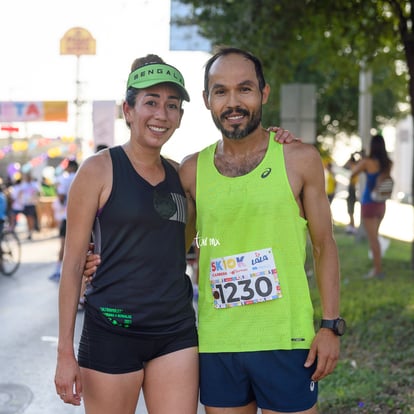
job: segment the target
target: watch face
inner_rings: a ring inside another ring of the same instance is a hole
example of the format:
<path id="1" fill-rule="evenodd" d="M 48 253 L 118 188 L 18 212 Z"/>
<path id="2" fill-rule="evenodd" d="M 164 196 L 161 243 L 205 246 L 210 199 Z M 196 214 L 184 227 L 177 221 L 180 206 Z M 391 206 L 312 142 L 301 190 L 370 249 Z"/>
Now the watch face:
<path id="1" fill-rule="evenodd" d="M 336 329 L 337 333 L 340 337 L 341 336 L 345 333 L 346 326 L 346 324 L 344 320 L 345 319 L 340 318 L 337 320 Z"/>

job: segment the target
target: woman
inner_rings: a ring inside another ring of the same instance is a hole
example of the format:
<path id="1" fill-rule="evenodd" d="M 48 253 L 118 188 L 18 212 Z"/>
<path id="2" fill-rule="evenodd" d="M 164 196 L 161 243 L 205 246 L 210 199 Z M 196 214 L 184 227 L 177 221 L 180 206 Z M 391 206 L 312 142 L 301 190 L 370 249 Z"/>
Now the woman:
<path id="1" fill-rule="evenodd" d="M 384 139 L 382 135 L 376 135 L 371 138 L 370 149 L 368 157 L 363 158 L 354 166 L 352 171 L 351 180 L 357 175 L 363 172 L 366 174 L 366 184 L 360 201 L 361 205 L 361 217 L 368 239 L 372 255 L 373 265 L 373 269 L 364 276 L 366 278 L 383 278 L 384 274 L 382 269 L 381 250 L 378 233 L 381 222 L 385 214 L 386 207 L 385 201 L 377 202 L 373 200 L 371 194 L 376 184 L 377 177 L 383 173 L 390 173 L 392 166 L 392 162 L 388 156 L 385 145 Z"/>
<path id="2" fill-rule="evenodd" d="M 154 54 L 134 61 L 128 80 L 123 112 L 130 131 L 130 139 L 123 145 L 101 151 L 84 161 L 72 184 L 69 195 L 67 213 L 67 232 L 59 296 L 59 335 L 57 365 L 55 379 L 56 391 L 65 403 L 79 405 L 83 396 L 86 414 L 111 413 L 135 414 L 141 388 L 144 392 L 148 413 L 196 413 L 198 400 L 198 368 L 197 337 L 191 280 L 186 274 L 185 246 L 186 202 L 174 163 L 161 157 L 160 150 L 180 125 L 183 113 L 182 102 L 189 99 L 181 73 Z M 101 254 L 101 264 L 85 294 L 85 315 L 77 361 L 73 350 L 74 328 L 85 257 L 94 224 L 95 250 Z"/>

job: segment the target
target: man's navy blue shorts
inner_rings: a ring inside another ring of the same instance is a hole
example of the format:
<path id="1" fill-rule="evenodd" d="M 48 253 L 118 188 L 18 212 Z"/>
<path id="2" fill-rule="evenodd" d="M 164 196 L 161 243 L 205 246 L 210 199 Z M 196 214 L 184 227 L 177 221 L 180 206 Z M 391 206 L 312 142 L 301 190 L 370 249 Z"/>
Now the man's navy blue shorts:
<path id="1" fill-rule="evenodd" d="M 235 407 L 244 406 L 255 400 L 259 408 L 287 413 L 307 410 L 313 407 L 317 402 L 318 390 L 318 384 L 310 379 L 316 368 L 316 362 L 309 369 L 304 366 L 309 350 L 280 350 L 278 351 L 266 351 L 231 353 L 200 353 L 200 399 L 202 404 L 213 407 Z"/>
<path id="2" fill-rule="evenodd" d="M 106 373 L 113 374 L 119 374 L 137 371 L 143 369 L 146 362 L 161 356 L 183 349 L 198 346 L 198 340 L 197 331 L 195 326 L 183 332 L 169 334 L 155 335 L 136 335 L 117 333 L 102 326 L 93 319 L 86 310 L 84 317 L 84 323 L 78 351 L 78 362 L 80 367 L 87 368 Z"/>

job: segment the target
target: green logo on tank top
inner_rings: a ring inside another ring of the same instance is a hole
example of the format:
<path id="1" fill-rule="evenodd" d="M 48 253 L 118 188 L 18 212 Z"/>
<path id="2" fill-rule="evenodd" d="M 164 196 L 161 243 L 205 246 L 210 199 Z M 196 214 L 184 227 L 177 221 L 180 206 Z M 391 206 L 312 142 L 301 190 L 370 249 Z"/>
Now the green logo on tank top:
<path id="1" fill-rule="evenodd" d="M 117 326 L 125 328 L 129 328 L 131 326 L 132 322 L 132 315 L 128 314 L 125 313 L 123 309 L 105 307 L 101 307 L 100 309 L 102 313 L 113 326 Z"/>

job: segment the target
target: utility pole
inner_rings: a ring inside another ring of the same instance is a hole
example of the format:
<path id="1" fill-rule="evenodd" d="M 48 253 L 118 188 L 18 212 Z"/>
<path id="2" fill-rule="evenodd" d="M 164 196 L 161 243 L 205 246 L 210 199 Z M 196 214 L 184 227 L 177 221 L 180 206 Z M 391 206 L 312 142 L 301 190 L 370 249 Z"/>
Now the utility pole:
<path id="1" fill-rule="evenodd" d="M 64 35 L 60 41 L 60 55 L 75 55 L 77 60 L 76 61 L 76 95 L 74 103 L 76 108 L 75 129 L 75 138 L 77 143 L 82 147 L 82 142 L 80 130 L 80 122 L 82 105 L 84 103 L 81 98 L 80 64 L 80 57 L 83 55 L 96 55 L 96 41 L 92 36 L 88 30 L 80 27 L 75 27 L 68 30 Z"/>
<path id="2" fill-rule="evenodd" d="M 369 145 L 371 133 L 372 121 L 372 96 L 371 92 L 372 82 L 372 71 L 365 68 L 365 64 L 362 63 L 359 78 L 359 134 L 361 139 L 362 145 L 362 149 L 367 150 Z"/>
<path id="3" fill-rule="evenodd" d="M 359 133 L 361 140 L 361 146 L 367 155 L 369 146 L 371 133 L 372 121 L 372 96 L 371 92 L 372 80 L 372 71 L 365 68 L 364 62 L 361 67 L 359 78 Z M 358 181 L 359 191 L 360 197 L 366 184 L 366 178 L 365 174 L 360 174 Z M 366 239 L 366 233 L 362 223 L 362 218 L 360 215 L 360 225 L 356 237 L 360 240 Z"/>

